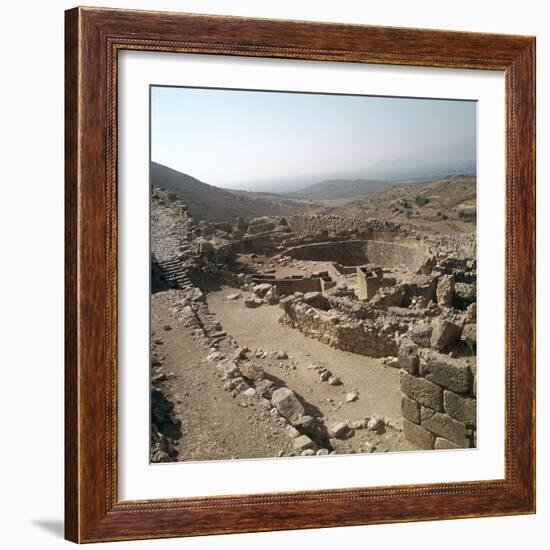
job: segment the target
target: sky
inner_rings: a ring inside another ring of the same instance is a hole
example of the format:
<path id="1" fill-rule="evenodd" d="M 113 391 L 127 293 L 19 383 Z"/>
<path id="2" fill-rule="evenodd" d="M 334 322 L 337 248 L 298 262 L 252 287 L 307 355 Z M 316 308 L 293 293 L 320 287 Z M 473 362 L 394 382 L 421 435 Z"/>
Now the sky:
<path id="1" fill-rule="evenodd" d="M 476 103 L 470 101 L 297 93 L 152 86 L 151 91 L 151 159 L 209 184 L 229 188 L 254 190 L 266 181 L 306 178 L 319 181 L 331 177 L 345 177 L 355 171 L 367 172 L 361 177 L 368 177 L 368 168 L 378 163 L 410 161 L 422 164 L 449 162 L 476 162 Z"/>

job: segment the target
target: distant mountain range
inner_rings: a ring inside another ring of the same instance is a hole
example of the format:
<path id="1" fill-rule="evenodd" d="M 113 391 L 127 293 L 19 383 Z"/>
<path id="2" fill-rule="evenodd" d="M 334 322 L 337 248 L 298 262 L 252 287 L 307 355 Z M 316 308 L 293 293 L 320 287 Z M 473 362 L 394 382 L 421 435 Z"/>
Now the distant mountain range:
<path id="1" fill-rule="evenodd" d="M 350 182 L 348 186 L 353 187 L 352 182 L 376 182 L 377 192 L 381 190 L 381 184 L 385 183 L 387 189 L 396 183 L 409 183 L 431 181 L 454 175 L 476 175 L 476 160 L 453 160 L 437 159 L 423 160 L 412 158 L 400 158 L 398 159 L 385 159 L 371 165 L 357 169 L 327 174 L 310 174 L 292 177 L 271 178 L 263 180 L 244 182 L 235 182 L 227 187 L 245 190 L 290 196 L 299 196 L 303 193 L 308 194 L 307 189 L 319 183 L 332 182 Z M 368 184 L 364 184 L 369 193 Z M 363 184 L 359 183 L 359 189 Z"/>
<path id="2" fill-rule="evenodd" d="M 402 159 L 393 159 L 383 160 L 362 169 L 357 172 L 364 177 L 379 179 L 396 183 L 402 183 L 427 181 L 431 181 L 449 176 L 462 175 L 476 175 L 476 160 L 452 161 L 435 159 L 428 162 L 409 158 Z"/>
<path id="3" fill-rule="evenodd" d="M 274 185 L 266 192 L 225 189 L 208 184 L 186 174 L 154 162 L 150 166 L 151 184 L 177 194 L 189 207 L 191 213 L 197 220 L 216 221 L 231 221 L 240 216 L 246 219 L 263 216 L 276 215 L 282 216 L 322 210 L 327 205 L 318 201 L 344 199 L 359 200 L 373 196 L 377 202 L 385 197 L 384 193 L 409 183 L 428 182 L 440 179 L 451 174 L 475 174 L 475 167 L 471 164 L 441 164 L 439 168 L 433 164 L 429 167 L 420 165 L 412 166 L 405 161 L 392 163 L 388 161 L 369 168 L 371 173 L 391 175 L 396 179 L 384 178 L 336 178 L 319 181 L 292 191 L 279 190 Z M 383 208 L 383 203 L 350 203 L 348 208 L 369 209 L 367 204 L 377 205 L 376 209 Z M 458 190 L 458 186 L 451 184 L 451 188 Z M 432 200 L 432 206 L 436 205 L 438 201 Z M 401 196 L 401 191 L 396 191 L 397 195 Z"/>

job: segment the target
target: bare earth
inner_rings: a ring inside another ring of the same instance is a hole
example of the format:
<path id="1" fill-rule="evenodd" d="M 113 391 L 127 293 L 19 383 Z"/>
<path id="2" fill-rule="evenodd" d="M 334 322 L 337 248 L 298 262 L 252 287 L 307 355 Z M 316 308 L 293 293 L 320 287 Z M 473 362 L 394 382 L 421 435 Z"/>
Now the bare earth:
<path id="1" fill-rule="evenodd" d="M 158 349 L 166 356 L 162 369 L 169 376 L 168 383 L 172 392 L 176 416 L 182 420 L 182 436 L 178 442 L 179 460 L 210 460 L 243 457 L 253 458 L 257 457 L 276 456 L 279 451 L 291 452 L 291 440 L 284 431 L 284 427 L 265 410 L 258 411 L 254 402 L 232 397 L 230 393 L 223 390 L 223 382 L 212 366 L 207 364 L 204 358 L 208 351 L 174 315 L 166 293 L 157 293 L 153 300 L 153 323 L 158 326 L 153 337 L 161 336 L 164 342 Z M 171 330 L 162 330 L 165 325 L 172 326 Z"/>

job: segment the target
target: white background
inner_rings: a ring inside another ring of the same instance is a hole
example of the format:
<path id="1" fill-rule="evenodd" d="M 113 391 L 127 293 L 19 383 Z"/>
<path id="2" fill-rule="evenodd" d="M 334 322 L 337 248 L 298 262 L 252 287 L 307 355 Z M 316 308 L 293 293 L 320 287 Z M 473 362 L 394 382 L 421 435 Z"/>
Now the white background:
<path id="1" fill-rule="evenodd" d="M 7 548 L 56 548 L 70 545 L 62 539 L 63 489 L 63 10 L 74 5 L 69 2 L 31 2 L 3 5 L 1 114 L 2 194 L 0 217 L 2 241 L 2 399 L 3 436 L 0 468 L 2 545 Z M 528 544 L 530 548 L 545 548 L 550 521 L 549 446 L 550 399 L 545 364 L 550 350 L 543 337 L 550 329 L 548 294 L 541 282 L 548 277 L 550 255 L 547 244 L 550 224 L 541 214 L 550 207 L 550 196 L 541 183 L 549 178 L 550 162 L 542 153 L 549 150 L 550 34 L 545 2 L 525 0 L 521 2 L 463 0 L 460 4 L 418 0 L 385 2 L 263 1 L 112 1 L 110 6 L 121 7 L 301 19 L 537 35 L 538 97 L 538 210 L 539 214 L 538 261 L 539 298 L 538 323 L 538 515 L 530 516 L 376 526 L 142 542 L 120 543 L 120 547 L 166 548 L 184 544 L 186 548 L 274 548 L 310 545 L 319 548 L 366 546 L 393 547 L 404 544 L 409 549 L 482 547 L 488 543 L 505 550 Z"/>

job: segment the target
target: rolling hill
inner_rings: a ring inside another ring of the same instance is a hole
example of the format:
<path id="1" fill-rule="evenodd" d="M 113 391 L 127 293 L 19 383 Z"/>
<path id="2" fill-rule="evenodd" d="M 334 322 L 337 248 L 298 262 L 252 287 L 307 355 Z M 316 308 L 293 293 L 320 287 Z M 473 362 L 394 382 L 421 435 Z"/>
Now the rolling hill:
<path id="1" fill-rule="evenodd" d="M 367 196 L 347 203 L 340 207 L 326 208 L 324 213 L 330 213 L 346 216 L 358 216 L 366 218 L 390 220 L 394 222 L 421 227 L 427 230 L 446 233 L 465 232 L 475 231 L 476 209 L 476 178 L 472 176 L 453 176 L 434 181 L 395 186 L 382 192 L 372 194 Z"/>
<path id="2" fill-rule="evenodd" d="M 197 220 L 213 221 L 232 221 L 239 216 L 245 219 L 269 215 L 286 215 L 299 213 L 307 208 L 308 204 L 302 201 L 274 195 L 265 195 L 249 192 L 232 192 L 203 182 L 189 175 L 182 173 L 160 164 L 151 161 L 150 168 L 150 177 L 151 185 L 175 193 L 188 206 L 191 213 Z"/>
<path id="3" fill-rule="evenodd" d="M 380 180 L 360 179 L 351 180 L 341 179 L 333 179 L 331 180 L 326 180 L 310 185 L 287 195 L 303 199 L 316 200 L 326 200 L 348 198 L 359 197 L 385 190 L 393 184 Z"/>

